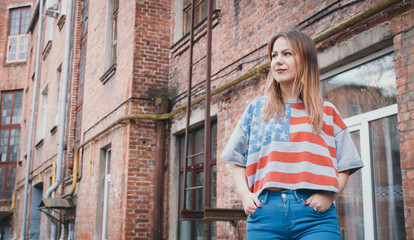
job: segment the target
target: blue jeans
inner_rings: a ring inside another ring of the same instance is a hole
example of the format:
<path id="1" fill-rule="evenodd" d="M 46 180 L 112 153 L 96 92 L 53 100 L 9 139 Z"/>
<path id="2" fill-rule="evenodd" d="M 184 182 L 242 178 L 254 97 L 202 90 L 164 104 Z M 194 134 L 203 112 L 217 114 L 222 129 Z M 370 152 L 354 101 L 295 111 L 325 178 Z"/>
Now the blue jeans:
<path id="1" fill-rule="evenodd" d="M 247 218 L 247 229 L 246 231 L 248 240 L 281 239 L 320 240 L 339 240 L 341 239 L 339 222 L 334 204 L 325 212 L 318 212 L 308 205 L 303 204 L 316 191 L 308 190 L 299 190 L 269 191 L 265 190 L 259 197 L 262 207 L 258 207 L 252 215 Z"/>

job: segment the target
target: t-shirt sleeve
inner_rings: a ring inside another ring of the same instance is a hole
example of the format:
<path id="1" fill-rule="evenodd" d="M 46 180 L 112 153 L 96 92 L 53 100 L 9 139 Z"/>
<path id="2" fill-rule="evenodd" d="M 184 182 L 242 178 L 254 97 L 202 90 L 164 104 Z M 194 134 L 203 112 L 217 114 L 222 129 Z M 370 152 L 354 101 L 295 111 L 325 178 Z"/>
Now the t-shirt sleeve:
<path id="1" fill-rule="evenodd" d="M 230 138 L 228 141 L 226 146 L 221 156 L 224 160 L 235 164 L 241 166 L 246 166 L 246 158 L 248 146 L 248 142 L 250 131 L 250 123 L 252 118 L 253 108 L 252 102 L 246 109 L 239 120 L 239 121 Z"/>
<path id="2" fill-rule="evenodd" d="M 355 146 L 355 145 L 347 128 L 346 128 L 341 131 L 335 136 L 336 148 L 338 168 L 338 172 L 342 172 L 348 170 L 350 175 L 357 171 L 359 169 L 363 167 L 363 163 Z"/>

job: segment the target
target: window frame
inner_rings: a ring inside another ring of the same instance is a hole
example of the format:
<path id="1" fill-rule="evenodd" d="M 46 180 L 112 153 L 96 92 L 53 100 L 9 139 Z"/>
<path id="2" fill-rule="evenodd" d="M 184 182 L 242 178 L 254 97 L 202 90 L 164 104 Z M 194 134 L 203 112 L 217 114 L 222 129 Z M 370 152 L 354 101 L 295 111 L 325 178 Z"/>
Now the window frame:
<path id="1" fill-rule="evenodd" d="M 15 63 L 26 62 L 27 60 L 27 50 L 29 34 L 20 34 L 18 35 L 9 35 L 8 37 L 7 48 L 6 59 L 6 63 Z M 10 60 L 9 56 L 11 47 L 14 46 L 16 46 L 16 51 L 12 53 L 16 54 L 15 55 L 15 59 L 14 60 Z M 14 38 L 18 39 L 17 40 L 16 44 L 11 44 L 11 40 Z M 19 59 L 20 54 L 23 54 L 21 53 L 25 53 L 25 58 L 23 59 Z M 26 38 L 25 43 L 21 44 L 22 40 L 24 39 Z M 24 51 L 21 50 L 23 46 L 26 46 Z"/>
<path id="2" fill-rule="evenodd" d="M 27 29 L 29 26 L 31 13 L 30 14 L 31 6 L 24 6 L 22 7 L 13 8 L 9 10 L 8 33 L 7 49 L 6 56 L 6 64 L 11 63 L 19 63 L 27 61 L 28 46 L 28 42 L 29 34 L 27 34 L 27 30 L 28 29 L 23 30 L 24 25 Z M 12 32 L 13 27 L 12 26 L 14 22 L 12 17 L 14 12 L 19 12 L 18 29 L 17 33 Z M 27 21 L 22 25 L 23 15 L 23 11 L 29 11 L 29 17 Z M 12 52 L 15 54 L 15 59 L 10 61 L 10 50 L 14 45 L 16 52 Z M 16 37 L 17 41 L 15 44 L 11 44 L 12 40 Z M 19 58 L 22 53 L 25 53 L 25 58 L 21 59 Z M 26 42 L 21 44 L 24 38 Z M 21 49 L 26 49 L 22 51 Z"/>
<path id="3" fill-rule="evenodd" d="M 38 109 L 38 113 L 37 134 L 37 145 L 45 138 L 46 134 L 47 123 L 48 107 L 48 84 L 46 84 L 43 88 L 40 95 L 40 104 Z"/>
<path id="4" fill-rule="evenodd" d="M 190 130 L 189 143 L 189 155 L 193 157 L 187 159 L 193 164 L 187 164 L 187 173 L 191 172 L 191 188 L 196 187 L 197 189 L 191 189 L 191 205 L 190 209 L 198 211 L 204 210 L 202 205 L 201 209 L 197 209 L 197 197 L 201 197 L 203 200 L 204 192 L 200 195 L 197 194 L 197 190 L 204 190 L 204 187 L 209 188 L 209 194 L 211 199 L 213 195 L 211 191 L 216 191 L 216 189 L 212 189 L 214 179 L 213 181 L 212 177 L 208 186 L 203 186 L 202 182 L 201 188 L 197 188 L 197 178 L 197 173 L 204 173 L 204 141 L 202 146 L 197 153 L 195 153 L 197 144 L 196 143 L 196 133 L 202 130 L 205 135 L 205 131 L 204 125 L 193 128 Z M 178 156 L 179 154 L 179 185 L 182 186 L 184 167 L 182 164 L 183 156 L 184 153 L 180 150 Z M 197 221 L 190 221 L 190 239 L 195 239 L 196 235 Z M 213 225 L 209 220 L 206 224 L 207 240 L 212 238 Z M 217 134 L 213 134 L 213 128 L 217 132 L 217 127 L 213 127 L 214 125 L 217 126 L 217 121 L 212 121 L 211 126 L 211 135 L 215 137 L 210 144 L 213 144 L 213 140 L 217 145 Z M 217 165 L 217 154 L 211 154 L 211 158 L 209 162 L 210 168 Z M 183 148 L 184 143 L 183 139 L 185 135 L 181 133 L 178 137 L 179 149 L 184 149 Z M 180 235 L 180 221 L 188 221 L 187 219 L 183 220 L 179 218 L 177 235 L 178 239 Z M 178 201 L 180 210 L 182 199 L 182 189 L 179 193 L 179 197 Z M 203 161 L 195 163 L 195 159 L 200 156 L 203 157 Z M 213 176 L 212 172 L 210 171 L 211 176 Z M 206 176 L 204 174 L 203 180 Z M 203 136 L 203 142 L 204 140 L 204 134 Z M 187 182 L 189 181 L 187 176 Z"/>
<path id="5" fill-rule="evenodd" d="M 8 27 L 9 27 L 8 31 L 8 35 L 10 36 L 15 35 L 26 34 L 27 30 L 22 30 L 22 26 L 23 10 L 28 10 L 29 12 L 30 13 L 30 6 L 23 6 L 25 7 L 21 7 L 10 9 L 9 12 L 9 23 Z M 19 29 L 17 34 L 13 33 L 12 35 L 11 32 L 13 20 L 12 18 L 13 12 L 16 12 L 19 11 Z M 27 28 L 29 27 L 30 20 L 30 16 L 32 16 L 29 13 L 29 20 L 27 23 Z"/>
<path id="6" fill-rule="evenodd" d="M 9 159 L 10 147 L 11 131 L 14 129 L 19 131 L 18 146 L 20 142 L 20 137 L 21 127 L 20 129 L 21 117 L 18 123 L 13 123 L 13 112 L 17 93 L 21 93 L 21 97 L 20 101 L 24 100 L 23 99 L 23 90 L 16 90 L 18 91 L 13 91 L 1 92 L 0 105 L 0 132 L 4 130 L 8 130 L 9 131 L 7 143 L 6 161 L 0 161 L 0 168 L 4 168 L 4 180 L 0 179 L 0 181 L 3 181 L 3 189 L 0 189 L 0 199 L 11 199 L 13 193 L 11 190 L 10 198 L 6 198 L 7 192 L 7 187 L 9 176 L 9 168 L 14 168 L 13 184 L 16 176 L 17 156 L 15 161 L 8 161 Z M 8 123 L 2 124 L 2 121 L 3 105 L 6 94 L 13 94 L 10 108 L 11 110 L 10 121 L 9 125 Z M 14 189 L 14 183 L 13 186 Z"/>

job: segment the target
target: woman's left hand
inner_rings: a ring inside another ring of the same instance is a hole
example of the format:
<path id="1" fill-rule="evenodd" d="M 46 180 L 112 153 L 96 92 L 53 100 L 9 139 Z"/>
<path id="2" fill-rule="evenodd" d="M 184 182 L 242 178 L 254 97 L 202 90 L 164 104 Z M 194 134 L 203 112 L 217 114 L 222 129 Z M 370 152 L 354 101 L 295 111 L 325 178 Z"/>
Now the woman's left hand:
<path id="1" fill-rule="evenodd" d="M 310 206 L 311 207 L 316 211 L 320 212 L 324 212 L 328 210 L 331 206 L 335 198 L 335 196 L 328 192 L 319 192 L 312 195 L 306 200 L 305 204 Z"/>

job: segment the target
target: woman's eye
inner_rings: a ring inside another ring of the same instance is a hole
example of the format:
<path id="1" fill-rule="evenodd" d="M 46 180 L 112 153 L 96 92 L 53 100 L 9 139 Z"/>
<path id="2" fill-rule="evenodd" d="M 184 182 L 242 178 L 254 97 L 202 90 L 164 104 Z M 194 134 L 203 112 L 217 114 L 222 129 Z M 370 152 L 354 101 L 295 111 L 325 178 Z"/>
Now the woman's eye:
<path id="1" fill-rule="evenodd" d="M 274 53 L 270 56 L 272 56 L 272 58 L 276 58 L 277 56 L 278 55 Z"/>
<path id="2" fill-rule="evenodd" d="M 285 56 L 290 56 L 293 55 L 289 52 L 285 52 Z"/>

